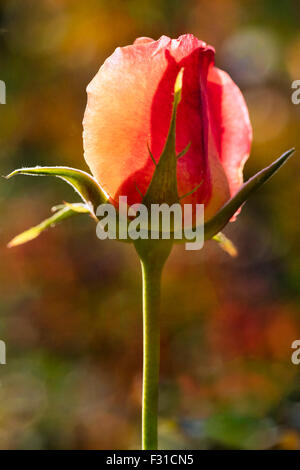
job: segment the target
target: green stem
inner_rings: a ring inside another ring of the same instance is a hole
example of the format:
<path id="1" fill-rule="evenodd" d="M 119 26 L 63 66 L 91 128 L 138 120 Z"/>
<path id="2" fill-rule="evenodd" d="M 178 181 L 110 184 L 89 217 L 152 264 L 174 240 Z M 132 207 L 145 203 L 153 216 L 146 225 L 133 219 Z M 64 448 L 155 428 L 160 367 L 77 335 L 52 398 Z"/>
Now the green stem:
<path id="1" fill-rule="evenodd" d="M 161 276 L 165 262 L 171 250 L 172 242 L 168 241 L 152 241 L 141 241 L 135 244 L 136 248 L 141 260 L 143 280 L 143 389 L 142 412 L 142 450 L 156 450 L 158 445 L 157 428 L 159 370 L 160 354 L 160 327 L 159 322 L 160 298 Z"/>
<path id="2" fill-rule="evenodd" d="M 151 264 L 142 262 L 143 286 L 143 392 L 142 415 L 142 447 L 144 450 L 157 449 L 157 425 L 158 403 L 159 362 L 160 360 L 160 337 L 159 318 L 160 296 L 161 273 L 151 267 Z"/>

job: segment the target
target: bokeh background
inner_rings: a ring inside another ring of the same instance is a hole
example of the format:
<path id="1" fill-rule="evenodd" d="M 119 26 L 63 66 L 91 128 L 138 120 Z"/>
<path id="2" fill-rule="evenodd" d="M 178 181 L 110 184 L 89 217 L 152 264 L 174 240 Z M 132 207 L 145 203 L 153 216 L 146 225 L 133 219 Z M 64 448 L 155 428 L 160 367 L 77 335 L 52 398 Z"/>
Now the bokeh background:
<path id="1" fill-rule="evenodd" d="M 49 230 L 33 242 L 15 249 L 7 249 L 6 245 L 13 236 L 48 216 L 50 207 L 62 201 L 74 201 L 78 198 L 64 182 L 49 178 L 19 177 L 10 181 L 0 180 L 0 337 L 7 343 L 7 365 L 0 365 L 0 449 L 116 449 L 139 448 L 142 352 L 141 284 L 139 264 L 132 247 L 114 242 L 101 242 L 96 238 L 95 225 L 88 216 L 81 215 Z M 291 343 L 300 337 L 300 293 L 299 154 L 298 150 L 295 157 L 247 203 L 236 223 L 230 225 L 226 231 L 238 247 L 239 257 L 233 260 L 212 241 L 200 252 L 187 252 L 181 247 L 174 249 L 164 275 L 161 324 L 162 339 L 160 406 L 160 448 L 181 449 L 300 449 L 300 367 L 291 363 Z M 229 72 L 245 93 L 254 129 L 253 152 L 244 172 L 247 178 L 291 147 L 300 148 L 300 107 L 291 102 L 291 82 L 300 78 L 300 4 L 298 0 L 91 0 L 2 0 L 0 16 L 0 78 L 7 84 L 7 105 L 0 105 L 0 174 L 6 174 L 16 167 L 40 164 L 73 166 L 87 171 L 82 152 L 82 118 L 86 101 L 85 88 L 104 60 L 117 46 L 130 44 L 138 36 L 180 35 L 188 31 L 215 46 L 217 65 Z"/>

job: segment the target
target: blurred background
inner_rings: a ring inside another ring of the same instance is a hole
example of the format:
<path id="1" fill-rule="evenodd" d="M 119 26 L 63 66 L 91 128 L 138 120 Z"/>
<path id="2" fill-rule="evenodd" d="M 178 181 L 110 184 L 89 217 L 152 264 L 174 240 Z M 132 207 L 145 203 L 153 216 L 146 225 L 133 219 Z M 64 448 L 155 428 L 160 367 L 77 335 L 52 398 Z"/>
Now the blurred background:
<path id="1" fill-rule="evenodd" d="M 61 202 L 78 200 L 72 189 L 59 179 L 22 177 L 0 182 L 0 337 L 7 344 L 7 365 L 0 365 L 0 449 L 135 449 L 140 445 L 142 346 L 141 281 L 139 263 L 131 246 L 96 239 L 94 222 L 87 216 L 81 215 L 49 230 L 32 243 L 9 250 L 5 246 L 13 236 L 47 217 L 51 206 Z M 295 157 L 247 203 L 237 221 L 225 230 L 239 249 L 239 257 L 233 260 L 211 241 L 199 252 L 189 252 L 180 247 L 173 250 L 164 274 L 161 325 L 160 449 L 300 449 L 300 366 L 291 364 L 292 342 L 300 337 L 300 292 L 299 155 L 298 151 Z M 246 178 L 268 164 L 287 149 L 300 146 L 300 107 L 291 102 L 291 83 L 300 78 L 300 3 L 296 0 L 209 0 L 26 0 L 1 0 L 0 15 L 0 79 L 7 83 L 7 105 L 0 105 L 0 174 L 6 174 L 19 166 L 48 165 L 67 165 L 87 170 L 82 151 L 82 119 L 86 101 L 85 88 L 104 60 L 117 46 L 131 44 L 138 35 L 158 38 L 163 34 L 175 37 L 188 31 L 216 47 L 216 64 L 229 72 L 245 94 L 254 130 L 253 151 L 245 171 Z"/>

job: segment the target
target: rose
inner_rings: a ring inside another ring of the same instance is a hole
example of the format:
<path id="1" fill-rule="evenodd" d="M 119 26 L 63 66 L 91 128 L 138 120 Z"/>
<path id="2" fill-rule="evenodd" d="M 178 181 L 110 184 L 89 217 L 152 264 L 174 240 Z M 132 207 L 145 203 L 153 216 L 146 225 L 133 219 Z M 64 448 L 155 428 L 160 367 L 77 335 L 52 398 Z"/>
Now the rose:
<path id="1" fill-rule="evenodd" d="M 83 122 L 85 158 L 94 176 L 105 191 L 116 201 L 120 195 L 127 196 L 129 205 L 141 201 L 138 189 L 145 195 L 155 168 L 148 151 L 148 145 L 157 162 L 165 144 L 171 118 L 174 84 L 180 68 L 184 67 L 181 101 L 177 110 L 176 149 L 178 153 L 190 144 L 187 153 L 178 160 L 177 181 L 179 195 L 187 194 L 202 182 L 201 186 L 191 195 L 184 198 L 184 203 L 205 203 L 205 219 L 212 217 L 217 211 L 241 187 L 243 180 L 242 171 L 245 162 L 249 155 L 252 133 L 246 104 L 240 91 L 228 74 L 214 66 L 214 49 L 190 34 L 172 40 L 164 35 L 157 41 L 147 38 L 139 38 L 130 46 L 119 48 L 107 59 L 87 88 L 88 100 Z"/>
<path id="2" fill-rule="evenodd" d="M 55 208 L 51 217 L 16 237 L 9 243 L 10 247 L 19 245 L 35 238 L 47 228 L 71 216 L 82 213 L 89 213 L 97 221 L 97 208 L 103 203 L 116 201 L 118 195 L 127 195 L 130 204 L 141 201 L 140 188 L 146 193 L 143 202 L 150 202 L 156 199 L 179 200 L 177 185 L 181 194 L 197 188 L 185 201 L 205 203 L 207 220 L 203 226 L 205 239 L 214 238 L 229 254 L 234 254 L 234 249 L 229 240 L 220 232 L 241 205 L 279 169 L 293 153 L 294 149 L 288 151 L 266 168 L 262 170 L 242 185 L 242 170 L 249 153 L 252 134 L 246 105 L 240 91 L 227 74 L 214 66 L 214 50 L 191 35 L 185 35 L 175 41 L 163 36 L 158 42 L 145 38 L 138 39 L 134 45 L 118 49 L 104 64 L 88 88 L 88 103 L 84 119 L 84 137 L 85 157 L 95 177 L 83 171 L 65 166 L 20 168 L 9 174 L 7 178 L 21 174 L 59 177 L 71 185 L 82 198 L 82 203 L 66 203 Z M 174 240 L 162 239 L 139 239 L 132 242 L 141 261 L 143 276 L 143 320 L 144 348 L 142 426 L 142 449 L 157 450 L 157 426 L 159 359 L 159 305 L 161 276 L 164 265 L 171 251 Z"/>

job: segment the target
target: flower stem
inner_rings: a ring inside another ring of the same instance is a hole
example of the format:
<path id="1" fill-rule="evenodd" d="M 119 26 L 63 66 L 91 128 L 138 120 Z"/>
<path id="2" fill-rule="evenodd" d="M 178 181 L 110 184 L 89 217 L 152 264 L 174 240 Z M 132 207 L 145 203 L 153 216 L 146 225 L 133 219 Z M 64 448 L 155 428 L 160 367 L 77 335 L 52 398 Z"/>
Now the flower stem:
<path id="1" fill-rule="evenodd" d="M 159 318 L 160 296 L 161 273 L 154 269 L 147 263 L 142 263 L 143 285 L 143 392 L 142 415 L 142 447 L 144 450 L 157 449 L 157 425 L 158 403 L 159 362 L 160 360 L 160 335 Z"/>
<path id="2" fill-rule="evenodd" d="M 159 321 L 160 299 L 161 277 L 165 262 L 171 250 L 172 242 L 168 241 L 154 240 L 156 241 L 140 241 L 140 243 L 136 243 L 136 248 L 141 260 L 143 280 L 143 388 L 142 411 L 142 450 L 156 450 L 158 445 L 157 427 L 158 403 L 159 367 L 160 357 L 160 328 Z"/>

